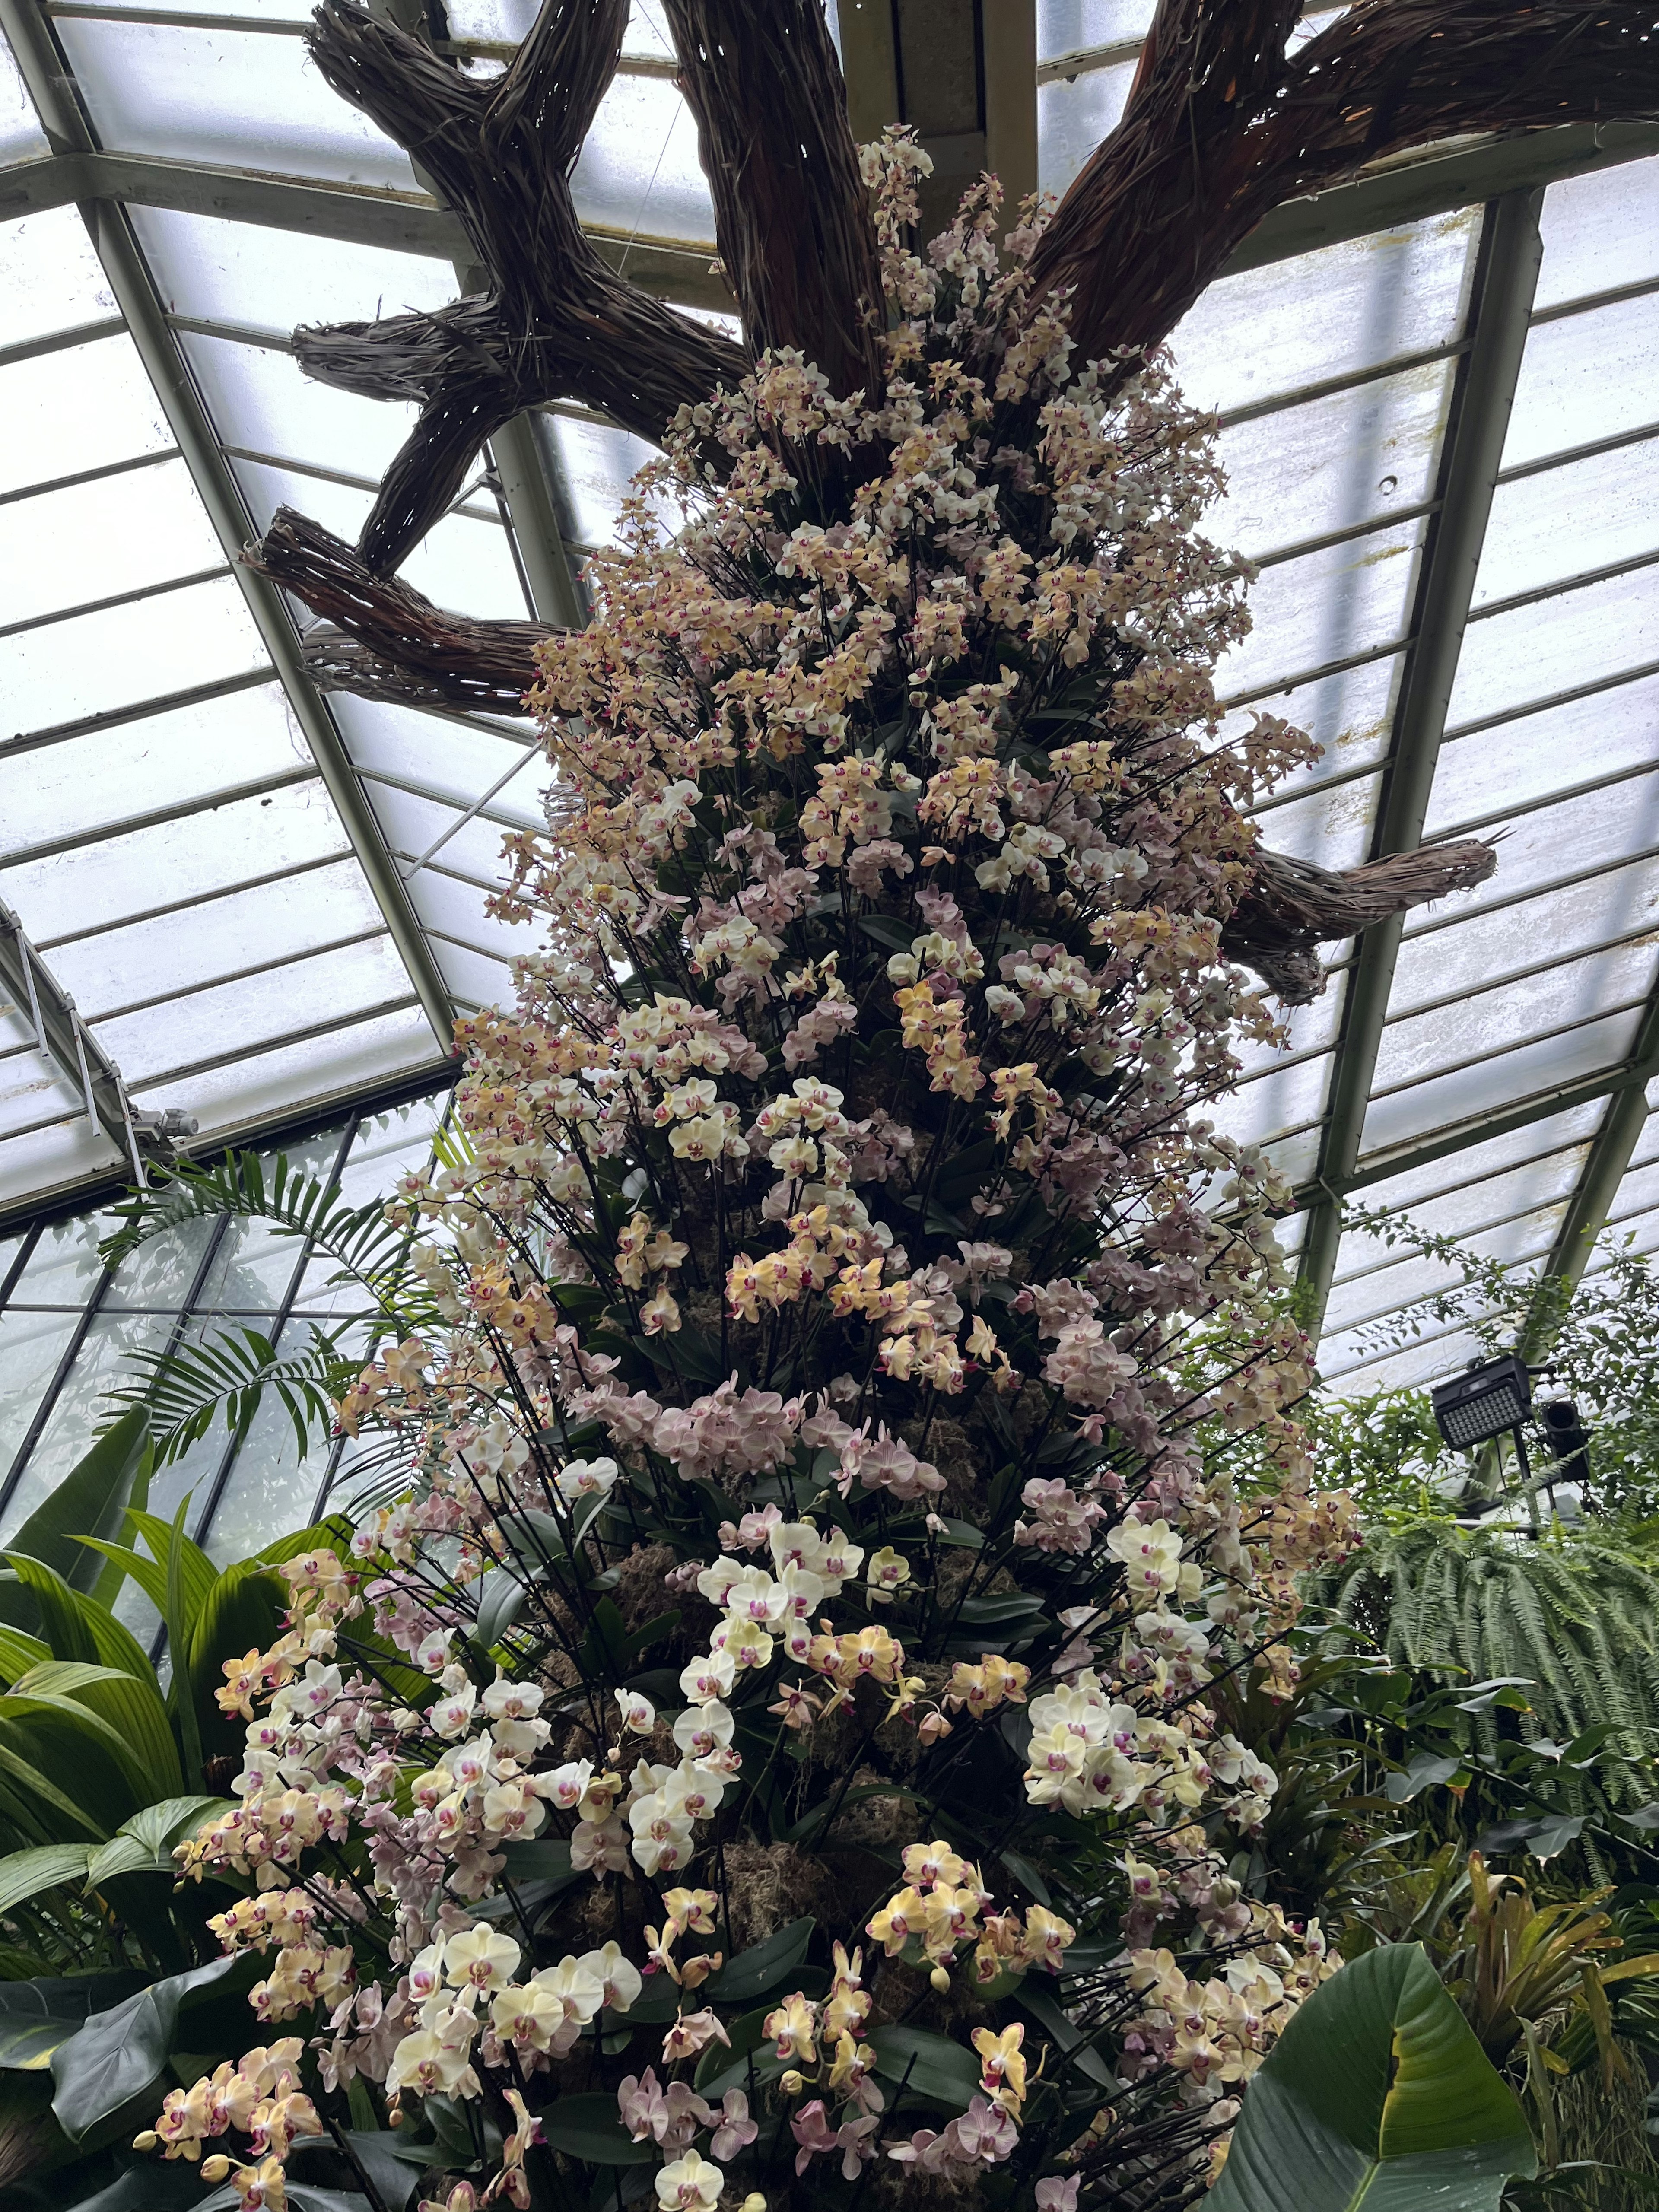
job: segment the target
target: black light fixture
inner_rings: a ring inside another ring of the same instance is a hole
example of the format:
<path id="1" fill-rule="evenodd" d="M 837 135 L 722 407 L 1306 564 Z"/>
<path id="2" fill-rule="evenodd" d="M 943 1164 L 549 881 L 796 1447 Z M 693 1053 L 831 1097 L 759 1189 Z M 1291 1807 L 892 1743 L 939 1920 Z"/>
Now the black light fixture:
<path id="1" fill-rule="evenodd" d="M 1493 1361 L 1475 1364 L 1462 1376 L 1431 1389 L 1431 1407 L 1443 1441 L 1458 1449 L 1470 1449 L 1500 1435 L 1517 1431 L 1531 1411 L 1530 1382 L 1527 1364 L 1518 1355 L 1511 1354 Z"/>
<path id="2" fill-rule="evenodd" d="M 1582 1480 L 1586 1472 L 1589 1437 L 1575 1402 L 1568 1398 L 1546 1401 L 1539 1407 L 1539 1416 L 1552 1452 L 1557 1462 L 1578 1461 L 1576 1479 Z"/>

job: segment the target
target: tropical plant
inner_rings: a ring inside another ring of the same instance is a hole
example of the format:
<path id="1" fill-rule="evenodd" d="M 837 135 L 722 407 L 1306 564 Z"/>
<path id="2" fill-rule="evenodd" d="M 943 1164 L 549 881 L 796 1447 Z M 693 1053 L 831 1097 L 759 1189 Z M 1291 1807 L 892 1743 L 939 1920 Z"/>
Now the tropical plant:
<path id="1" fill-rule="evenodd" d="M 1510 2179 L 1533 2174 L 1538 2163 L 1524 2114 L 1418 1943 L 1402 1943 L 1369 1952 L 1316 1991 L 1288 2026 L 1251 2084 L 1219 2180 L 1206 2201 L 1212 2212 L 1417 2212 L 1431 2203 L 1441 2212 L 1495 2212 Z"/>
<path id="2" fill-rule="evenodd" d="M 0 1597 L 9 1619 L 0 1628 L 0 2181 L 10 2206 L 27 2181 L 59 2204 L 128 2173 L 139 2186 L 131 2136 L 180 2042 L 201 2051 L 246 2014 L 246 1971 L 223 1954 L 210 1923 L 215 1906 L 234 1893 L 179 1886 L 173 1847 L 211 1814 L 229 1810 L 227 1791 L 240 1764 L 242 1723 L 222 1697 L 239 1661 L 270 1643 L 289 1602 L 283 1567 L 338 1538 L 331 1529 L 311 1529 L 222 1571 L 183 1533 L 184 1500 L 170 1525 L 143 1510 L 150 1457 L 143 1412 L 129 1412 L 93 1449 L 11 1540 Z M 113 1609 L 129 1579 L 148 1600 L 167 1633 L 167 1676 Z M 108 1536 L 78 1533 L 82 1516 L 94 1526 L 115 1524 Z"/>
<path id="3" fill-rule="evenodd" d="M 690 421 L 630 505 L 624 549 L 594 562 L 595 623 L 544 648 L 542 709 L 559 780 L 548 839 L 520 842 L 503 906 L 545 919 L 515 1012 L 468 1021 L 450 1158 L 335 1238 L 390 1340 L 339 1397 L 338 1425 L 400 1456 L 406 1495 L 362 1517 L 351 1562 L 295 1583 L 289 1632 L 235 1674 L 251 1714 L 236 1806 L 186 1847 L 187 1871 L 261 1885 L 216 1917 L 228 1948 L 258 1956 L 260 2036 L 295 2022 L 283 2148 L 244 2148 L 230 2117 L 270 2102 L 268 2042 L 216 2088 L 179 2087 L 154 2127 L 163 2153 L 229 2158 L 245 2196 L 276 2186 L 270 2160 L 335 2180 L 413 2142 L 468 2187 L 558 2206 L 653 2190 L 665 2205 L 788 2186 L 800 2202 L 940 2177 L 979 2199 L 1174 2206 L 1199 2191 L 1237 2083 L 1330 1962 L 1327 1941 L 1226 1870 L 1267 1810 L 1273 1778 L 1206 1703 L 1214 1677 L 1273 1657 L 1297 1611 L 1297 1577 L 1351 1540 L 1343 1504 L 1314 1497 L 1300 1431 L 1282 1413 L 1309 1382 L 1271 1226 L 1283 1186 L 1199 1111 L 1234 1075 L 1234 1041 L 1273 1027 L 1220 934 L 1254 860 L 1239 805 L 1304 748 L 1272 721 L 1223 743 L 1209 671 L 1242 623 L 1239 569 L 1193 534 L 1214 465 L 1163 370 L 1073 369 L 1062 308 L 1028 313 L 1025 224 L 1000 267 L 988 182 L 926 262 L 908 250 L 921 149 L 901 134 L 872 155 L 891 315 L 884 397 L 842 404 L 793 356 L 767 360 Z M 234 1171 L 133 1209 L 135 1239 L 189 1211 L 267 1201 Z M 334 1198 L 287 1192 L 295 1234 L 329 1223 Z M 1231 1453 L 1257 1437 L 1256 1487 L 1234 1484 Z"/>
<path id="4" fill-rule="evenodd" d="M 1443 1741 L 1425 1755 L 1450 1760 L 1447 1777 L 1473 1762 L 1541 1778 L 1540 1759 L 1559 1775 L 1551 1808 L 1539 1808 L 1532 1836 L 1553 1832 L 1560 1848 L 1559 1821 L 1576 1821 L 1568 1840 L 1589 1820 L 1603 1851 L 1640 1851 L 1635 1871 L 1653 1871 L 1640 1839 L 1658 1820 L 1654 1759 L 1659 1743 L 1659 1576 L 1650 1559 L 1594 1524 L 1571 1532 L 1554 1526 L 1534 1541 L 1503 1528 L 1464 1528 L 1437 1516 L 1372 1528 L 1363 1547 L 1319 1586 L 1328 1612 L 1382 1654 L 1394 1668 L 1433 1684 L 1508 1683 L 1513 1694 L 1468 1704 L 1455 1697 L 1444 1711 Z M 1486 1822 L 1511 1818 L 1478 1794 L 1468 1809 Z M 1510 1845 L 1528 1838 L 1524 1826 L 1506 1837 Z"/>

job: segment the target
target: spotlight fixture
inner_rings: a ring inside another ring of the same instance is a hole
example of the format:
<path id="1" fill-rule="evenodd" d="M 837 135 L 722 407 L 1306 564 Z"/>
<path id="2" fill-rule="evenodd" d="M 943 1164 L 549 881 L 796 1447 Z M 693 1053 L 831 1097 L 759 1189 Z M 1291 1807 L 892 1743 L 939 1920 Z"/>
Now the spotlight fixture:
<path id="1" fill-rule="evenodd" d="M 1582 1480 L 1585 1471 L 1589 1434 L 1583 1425 L 1577 1406 L 1571 1399 L 1560 1399 L 1544 1402 L 1539 1408 L 1539 1416 L 1553 1455 L 1558 1462 L 1579 1462 L 1575 1479 Z"/>
<path id="2" fill-rule="evenodd" d="M 1474 1364 L 1463 1376 L 1432 1389 L 1431 1407 L 1443 1439 L 1455 1449 L 1468 1450 L 1500 1435 L 1517 1430 L 1528 1415 L 1531 1402 L 1528 1371 L 1523 1360 L 1514 1353 L 1493 1361 Z"/>

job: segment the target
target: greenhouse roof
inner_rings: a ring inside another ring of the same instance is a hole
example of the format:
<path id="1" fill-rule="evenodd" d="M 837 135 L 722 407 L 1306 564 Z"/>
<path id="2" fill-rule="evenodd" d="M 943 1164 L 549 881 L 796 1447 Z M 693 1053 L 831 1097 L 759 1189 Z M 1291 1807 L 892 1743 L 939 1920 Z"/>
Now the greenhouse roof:
<path id="1" fill-rule="evenodd" d="M 519 937 L 487 911 L 503 831 L 536 826 L 541 771 L 527 721 L 323 695 L 306 670 L 294 605 L 236 557 L 284 503 L 355 538 L 409 412 L 307 380 L 293 359 L 293 326 L 442 306 L 465 274 L 463 235 L 398 148 L 329 89 L 307 58 L 298 0 L 159 6 L 100 0 L 0 0 L 0 417 L 5 421 L 0 540 L 0 1222 L 86 1199 L 165 1144 L 169 1109 L 215 1145 L 443 1071 L 453 1012 L 501 999 Z M 1380 1358 L 1367 1327 L 1443 1278 L 1443 1269 L 1340 1226 L 1342 1199 L 1408 1210 L 1502 1259 L 1564 1267 L 1601 1219 L 1659 1243 L 1659 1151 L 1646 1127 L 1659 1062 L 1659 131 L 1558 130 L 1406 160 L 1271 216 L 1175 335 L 1188 396 L 1218 410 L 1231 492 L 1209 527 L 1258 562 L 1254 632 L 1222 667 L 1225 700 L 1285 714 L 1319 739 L 1321 757 L 1261 809 L 1272 846 L 1336 867 L 1451 836 L 1504 834 L 1491 880 L 1334 954 L 1326 995 L 1293 1018 L 1289 1054 L 1255 1054 L 1224 1124 L 1273 1147 L 1303 1201 L 1286 1237 L 1328 1306 L 1322 1367 L 1346 1387 L 1416 1379 L 1468 1356 L 1450 1332 Z M 479 617 L 572 617 L 582 554 L 607 537 L 643 446 L 579 406 L 552 406 L 510 426 L 404 570 L 440 605 Z M 574 173 L 576 206 L 603 253 L 665 298 L 718 314 L 711 206 L 661 22 L 637 0 L 623 61 Z M 1149 9 L 1135 0 L 1005 0 L 977 58 L 980 132 L 933 131 L 941 173 L 968 174 L 986 159 L 1061 189 L 1117 116 Z M 532 21 L 531 0 L 454 0 L 430 15 L 465 68 L 495 70 Z M 843 0 L 854 123 L 887 115 L 908 55 Z"/>

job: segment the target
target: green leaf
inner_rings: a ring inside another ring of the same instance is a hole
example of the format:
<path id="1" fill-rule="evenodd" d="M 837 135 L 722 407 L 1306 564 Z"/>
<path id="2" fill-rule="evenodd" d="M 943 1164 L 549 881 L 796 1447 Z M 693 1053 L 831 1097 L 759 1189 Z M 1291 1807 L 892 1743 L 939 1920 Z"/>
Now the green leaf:
<path id="1" fill-rule="evenodd" d="M 149 1449 L 149 1419 L 141 1408 L 124 1415 L 101 1437 L 12 1536 L 9 1548 L 56 1570 L 72 1587 L 88 1590 L 98 1577 L 99 1565 L 80 1541 L 82 1534 L 113 1536 L 120 1523 Z M 37 1619 L 35 1597 L 20 1584 L 0 1583 L 0 1620 L 28 1630 Z"/>
<path id="2" fill-rule="evenodd" d="M 131 1634 L 106 1610 L 72 1589 L 49 1568 L 19 1556 L 15 1559 L 20 1574 L 33 1591 L 58 1661 L 94 1661 L 98 1670 L 75 1695 L 114 1729 L 136 1756 L 141 1778 L 148 1778 L 148 1788 L 140 1788 L 141 1799 L 150 1790 L 177 1792 L 183 1785 L 173 1732 L 150 1661 Z M 40 1668 L 17 1678 L 13 1689 L 35 1688 L 46 1671 Z"/>
<path id="3" fill-rule="evenodd" d="M 874 2029 L 868 2039 L 875 2052 L 875 2070 L 894 2082 L 907 2079 L 907 2094 L 919 2095 L 957 2112 L 965 2111 L 972 2095 L 980 2094 L 981 2061 L 969 2047 L 934 2032 L 889 2024 Z"/>
<path id="4" fill-rule="evenodd" d="M 0 1859 L 0 1915 L 44 1890 L 84 1877 L 92 1847 L 83 1844 L 58 1844 L 15 1852 Z"/>
<path id="5" fill-rule="evenodd" d="M 9 1686 L 19 1674 L 55 1656 L 50 1645 L 39 1638 L 14 1629 L 0 1627 L 0 1683 Z M 1656 1819 L 1659 1820 L 1659 1807 L 1656 1807 Z"/>
<path id="6" fill-rule="evenodd" d="M 224 1665 L 252 1650 L 265 1650 L 276 1640 L 288 1603 L 288 1587 L 273 1567 L 256 1559 L 231 1565 L 219 1575 L 195 1614 L 190 1631 L 188 1665 L 191 1698 L 200 1734 L 207 1748 L 226 1752 L 241 1748 L 243 1723 L 221 1713 L 215 1693 L 225 1686 Z"/>
<path id="7" fill-rule="evenodd" d="M 796 1968 L 806 1954 L 817 1922 L 809 1915 L 786 1924 L 763 1942 L 733 1957 L 705 1986 L 708 1996 L 723 2005 L 746 2002 L 767 1991 Z"/>
<path id="8" fill-rule="evenodd" d="M 879 944 L 893 950 L 908 953 L 919 932 L 915 927 L 884 915 L 872 914 L 860 916 L 859 925 L 862 931 Z"/>
<path id="9" fill-rule="evenodd" d="M 220 1979 L 239 1962 L 228 1954 L 190 1971 L 161 1979 L 112 2008 L 93 2014 L 74 2036 L 57 2047 L 51 2060 L 54 2089 L 52 2108 L 64 2131 L 77 2141 L 159 2080 L 168 2062 L 181 2003 L 188 1995 Z"/>
<path id="10" fill-rule="evenodd" d="M 198 1785 L 202 1777 L 203 1757 L 200 1729 L 188 1664 L 191 1621 L 205 1606 L 211 1593 L 210 1583 L 193 1607 L 186 1597 L 184 1519 L 190 1500 L 188 1492 L 179 1501 L 166 1540 L 167 1582 L 164 1618 L 173 1667 L 169 1699 L 182 1739 L 186 1780 Z M 147 1531 L 146 1539 L 161 1556 L 155 1535 Z"/>
<path id="11" fill-rule="evenodd" d="M 49 1715 L 67 1730 L 90 1738 L 112 1759 L 131 1796 L 135 1810 L 151 1796 L 150 1778 L 143 1758 L 128 1737 L 95 1710 L 82 1693 L 106 1683 L 130 1680 L 117 1670 L 74 1662 L 48 1662 L 22 1675 L 0 1699 L 0 1719 L 21 1719 Z M 62 1755 L 66 1760 L 74 1758 L 73 1747 L 66 1745 Z"/>
<path id="12" fill-rule="evenodd" d="M 124 1824 L 109 1843 L 91 1853 L 86 1867 L 86 1887 L 89 1892 L 119 1875 L 147 1871 L 175 1876 L 178 1870 L 171 1846 L 185 1833 L 193 1832 L 210 1811 L 230 1808 L 228 1801 L 208 1796 L 175 1797 L 149 1807 Z"/>
<path id="13" fill-rule="evenodd" d="M 387 2130 L 342 2130 L 342 2137 L 388 2212 L 402 2212 L 420 2180 L 420 2166 L 401 2155 L 398 2138 Z M 330 2152 L 336 2148 L 331 2136 L 298 2138 L 290 2149 L 290 2157 L 313 2148 Z"/>
<path id="14" fill-rule="evenodd" d="M 1222 2176 L 1206 2200 L 1206 2212 L 1496 2212 L 1510 2177 L 1534 2175 L 1537 2162 L 1525 2118 L 1418 1944 L 1381 1947 L 1352 1961 L 1304 2001 L 1249 2086 Z"/>
<path id="15" fill-rule="evenodd" d="M 543 2136 L 551 2147 L 589 2163 L 627 2166 L 656 2161 L 656 2146 L 649 2140 L 636 2144 L 622 2127 L 615 2094 L 586 2093 L 559 2096 L 547 2106 L 541 2116 Z"/>
<path id="16" fill-rule="evenodd" d="M 100 1842 L 106 1840 L 107 1831 L 90 1811 L 62 1790 L 19 1752 L 3 1728 L 0 1726 L 0 1771 L 19 1783 L 33 1797 L 53 1808 L 70 1823 Z"/>
<path id="17" fill-rule="evenodd" d="M 132 1994 L 143 1977 L 132 1970 L 0 1983 L 0 2069 L 44 2072 L 53 2050 L 79 2030 L 92 2013 L 113 2005 Z"/>

